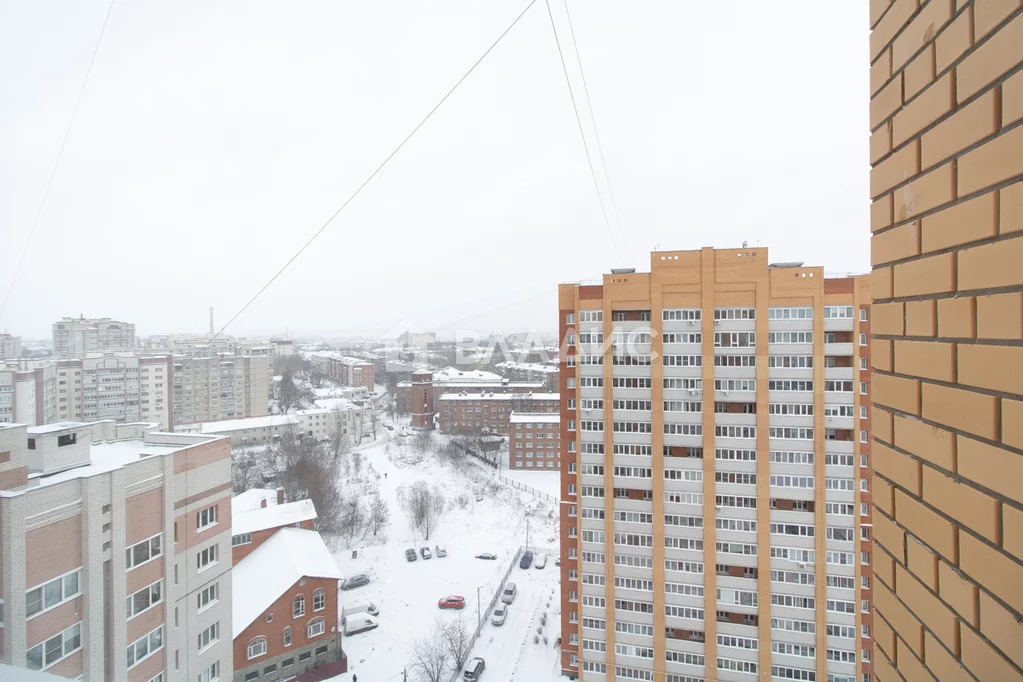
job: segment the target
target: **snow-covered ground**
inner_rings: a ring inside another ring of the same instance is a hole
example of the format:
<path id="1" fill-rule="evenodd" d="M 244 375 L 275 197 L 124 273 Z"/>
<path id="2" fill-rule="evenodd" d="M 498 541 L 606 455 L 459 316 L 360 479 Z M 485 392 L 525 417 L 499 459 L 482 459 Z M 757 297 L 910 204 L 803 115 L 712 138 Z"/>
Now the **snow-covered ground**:
<path id="1" fill-rule="evenodd" d="M 556 499 L 560 499 L 560 472 L 556 471 L 531 471 L 516 469 L 502 469 L 501 475 L 547 494 Z"/>
<path id="2" fill-rule="evenodd" d="M 558 568 L 554 565 L 558 542 L 558 512 L 555 506 L 497 481 L 493 470 L 461 463 L 456 465 L 443 462 L 432 454 L 413 454 L 409 438 L 393 437 L 389 443 L 380 442 L 361 451 L 363 471 L 377 479 L 381 495 L 391 510 L 390 524 L 378 537 L 334 554 L 343 574 L 367 573 L 372 577 L 369 585 L 340 593 L 341 604 L 371 599 L 380 609 L 378 629 L 342 638 L 349 663 L 349 673 L 332 678 L 335 682 L 349 682 L 355 673 L 363 681 L 401 680 L 403 669 L 408 668 L 408 681 L 417 680 L 410 651 L 415 640 L 431 634 L 436 619 L 464 619 L 471 630 L 475 628 L 478 611 L 484 613 L 521 545 L 525 544 L 528 516 L 530 545 L 550 547 L 550 558 L 545 570 L 512 568 L 510 580 L 517 584 L 519 593 L 502 628 L 486 624 L 471 656 L 483 656 L 487 663 L 486 679 L 543 682 L 560 679 L 555 641 L 559 636 Z M 440 486 L 448 500 L 448 508 L 428 542 L 411 529 L 398 504 L 398 489 L 421 480 Z M 447 547 L 448 557 L 406 562 L 404 549 L 429 546 L 432 550 L 439 544 Z M 451 594 L 464 595 L 467 607 L 461 612 L 438 609 L 437 600 Z M 544 612 L 548 618 L 543 630 L 549 643 L 532 641 Z M 499 556 L 496 561 L 474 559 L 475 554 L 489 551 Z M 538 478 L 526 483 L 540 489 Z M 442 444 L 444 437 L 434 434 L 435 443 Z"/>

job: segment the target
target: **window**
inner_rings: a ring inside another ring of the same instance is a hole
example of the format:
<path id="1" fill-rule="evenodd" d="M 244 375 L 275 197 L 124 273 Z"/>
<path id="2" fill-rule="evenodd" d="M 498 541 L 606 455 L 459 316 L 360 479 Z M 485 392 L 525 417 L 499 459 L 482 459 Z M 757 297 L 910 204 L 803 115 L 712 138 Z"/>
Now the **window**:
<path id="1" fill-rule="evenodd" d="M 196 515 L 196 527 L 199 532 L 211 526 L 217 523 L 217 506 L 215 505 L 199 511 Z"/>
<path id="2" fill-rule="evenodd" d="M 126 617 L 130 619 L 162 601 L 162 579 L 127 597 L 126 602 Z"/>
<path id="3" fill-rule="evenodd" d="M 567 313 L 565 316 L 565 320 L 566 324 L 570 325 L 575 324 L 575 314 L 573 313 Z"/>
<path id="4" fill-rule="evenodd" d="M 250 660 L 265 655 L 267 652 L 267 639 L 264 637 L 257 637 L 250 642 L 247 648 L 247 658 Z"/>
<path id="5" fill-rule="evenodd" d="M 216 661 L 198 675 L 198 682 L 213 682 L 219 678 L 220 668 L 219 661 Z"/>
<path id="6" fill-rule="evenodd" d="M 252 542 L 252 533 L 243 533 L 232 537 L 232 546 L 239 546 L 249 544 Z"/>
<path id="7" fill-rule="evenodd" d="M 197 570 L 200 572 L 217 562 L 218 558 L 218 545 L 213 544 L 197 553 Z"/>
<path id="8" fill-rule="evenodd" d="M 125 551 L 126 553 L 126 569 L 129 570 L 155 558 L 162 554 L 162 533 L 128 547 Z"/>
<path id="9" fill-rule="evenodd" d="M 313 598 L 313 611 L 319 611 L 325 609 L 325 591 L 321 588 L 319 588 L 314 591 Z"/>
<path id="10" fill-rule="evenodd" d="M 80 593 L 79 577 L 80 569 L 76 570 L 27 591 L 26 596 L 26 616 L 30 618 L 39 613 L 58 605 Z"/>
<path id="11" fill-rule="evenodd" d="M 163 647 L 163 628 L 161 626 L 140 638 L 127 647 L 127 668 L 131 668 Z"/>
<path id="12" fill-rule="evenodd" d="M 26 668 L 33 670 L 44 670 L 81 648 L 81 624 L 77 623 L 62 632 L 27 651 L 27 657 Z"/>
<path id="13" fill-rule="evenodd" d="M 283 636 L 283 646 L 287 647 L 291 646 L 292 642 L 292 628 L 289 626 L 284 628 L 282 636 Z"/>
<path id="14" fill-rule="evenodd" d="M 200 612 L 219 599 L 219 587 L 218 583 L 213 583 L 199 592 L 197 596 L 197 608 Z"/>
<path id="15" fill-rule="evenodd" d="M 198 635 L 198 651 L 202 651 L 207 647 L 219 640 L 219 622 L 215 622 Z"/>
<path id="16" fill-rule="evenodd" d="M 297 595 L 293 601 L 293 618 L 298 618 L 305 615 L 306 612 L 305 599 L 303 595 Z"/>
<path id="17" fill-rule="evenodd" d="M 824 319 L 853 319 L 853 306 L 824 306 Z"/>
<path id="18" fill-rule="evenodd" d="M 323 618 L 316 618 L 309 622 L 307 629 L 307 637 L 312 638 L 323 634 L 325 630 L 325 622 Z"/>

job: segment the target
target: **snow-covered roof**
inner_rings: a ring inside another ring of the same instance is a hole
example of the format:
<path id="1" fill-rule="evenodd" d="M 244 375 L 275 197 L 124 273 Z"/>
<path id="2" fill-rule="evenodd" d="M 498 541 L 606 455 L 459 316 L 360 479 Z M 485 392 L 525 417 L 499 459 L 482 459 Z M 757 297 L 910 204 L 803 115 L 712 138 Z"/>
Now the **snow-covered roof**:
<path id="1" fill-rule="evenodd" d="M 485 400 L 496 400 L 507 401 L 511 400 L 522 401 L 528 400 L 545 401 L 557 401 L 561 398 L 559 393 L 469 393 L 465 394 L 455 393 L 447 393 L 439 398 L 443 401 L 462 401 Z"/>
<path id="2" fill-rule="evenodd" d="M 282 528 L 232 568 L 232 639 L 237 637 L 292 586 L 304 577 L 343 579 L 342 574 L 318 532 L 296 528 Z"/>
<path id="3" fill-rule="evenodd" d="M 434 373 L 434 382 L 438 383 L 442 383 L 454 381 L 463 383 L 476 382 L 500 382 L 503 378 L 499 375 L 494 373 L 477 370 L 460 370 L 455 367 L 447 367 Z"/>
<path id="4" fill-rule="evenodd" d="M 292 526 L 300 522 L 316 519 L 317 514 L 312 500 L 307 499 L 281 504 L 276 504 L 276 492 L 273 491 L 272 504 L 269 498 L 265 508 L 258 506 L 254 509 L 238 510 L 232 500 L 232 535 L 244 534 L 277 527 Z"/>
<path id="5" fill-rule="evenodd" d="M 232 497 L 232 516 L 241 512 L 250 511 L 261 508 L 264 500 L 268 506 L 277 504 L 277 493 L 276 489 L 270 488 L 252 488 Z"/>
<path id="6" fill-rule="evenodd" d="M 321 406 L 317 400 L 317 408 L 297 411 L 292 413 L 280 415 L 268 415 L 256 417 L 202 423 L 201 433 L 208 434 L 217 434 L 227 432 L 278 426 L 286 426 L 299 423 L 299 416 L 312 416 L 322 414 L 327 414 L 331 411 L 327 405 Z"/>
<path id="7" fill-rule="evenodd" d="M 529 363 L 508 361 L 495 364 L 498 369 L 504 369 L 530 371 L 547 373 L 558 372 L 559 368 L 556 366 L 537 363 Z"/>
<path id="8" fill-rule="evenodd" d="M 37 426 L 31 426 L 26 430 L 29 436 L 53 433 L 65 430 L 82 428 L 91 425 L 87 422 L 67 421 Z"/>
<path id="9" fill-rule="evenodd" d="M 514 424 L 521 423 L 540 423 L 555 424 L 560 423 L 560 413 L 520 413 L 516 412 L 511 414 L 510 419 L 510 423 Z"/>
<path id="10" fill-rule="evenodd" d="M 501 382 L 445 382 L 438 387 L 448 390 L 453 389 L 473 389 L 478 391 L 480 389 L 500 389 L 507 391 L 506 389 L 541 389 L 545 386 L 543 382 L 513 382 L 506 379 Z"/>

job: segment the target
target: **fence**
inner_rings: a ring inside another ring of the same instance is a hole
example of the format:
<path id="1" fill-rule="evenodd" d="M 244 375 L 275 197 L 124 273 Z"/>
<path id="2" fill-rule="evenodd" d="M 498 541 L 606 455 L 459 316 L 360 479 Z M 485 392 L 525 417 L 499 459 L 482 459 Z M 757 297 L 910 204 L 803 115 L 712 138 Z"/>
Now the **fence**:
<path id="1" fill-rule="evenodd" d="M 517 489 L 528 493 L 539 499 L 558 505 L 559 499 L 551 495 L 511 479 L 499 474 L 498 477 L 500 481 Z"/>
<path id="2" fill-rule="evenodd" d="M 518 565 L 524 548 L 519 547 L 512 561 L 509 565 L 499 585 L 487 606 L 482 611 L 479 617 L 477 626 L 474 630 L 472 634 L 469 646 L 469 652 L 474 647 L 482 632 L 483 627 L 489 619 L 492 611 L 502 593 L 504 586 L 508 579 L 514 567 Z M 460 669 L 456 669 L 450 681 L 455 682 L 462 679 L 463 671 Z"/>

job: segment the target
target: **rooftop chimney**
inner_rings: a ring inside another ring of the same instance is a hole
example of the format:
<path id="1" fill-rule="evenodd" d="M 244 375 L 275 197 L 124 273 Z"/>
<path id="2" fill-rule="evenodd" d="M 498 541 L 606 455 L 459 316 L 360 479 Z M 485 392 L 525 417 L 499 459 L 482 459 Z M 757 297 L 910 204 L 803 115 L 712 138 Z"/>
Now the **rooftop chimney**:
<path id="1" fill-rule="evenodd" d="M 285 492 L 283 487 L 278 487 L 276 491 L 277 499 L 277 504 L 282 506 L 285 502 Z"/>
<path id="2" fill-rule="evenodd" d="M 267 506 L 267 502 L 266 498 L 262 498 L 260 501 L 260 508 L 266 508 Z"/>

